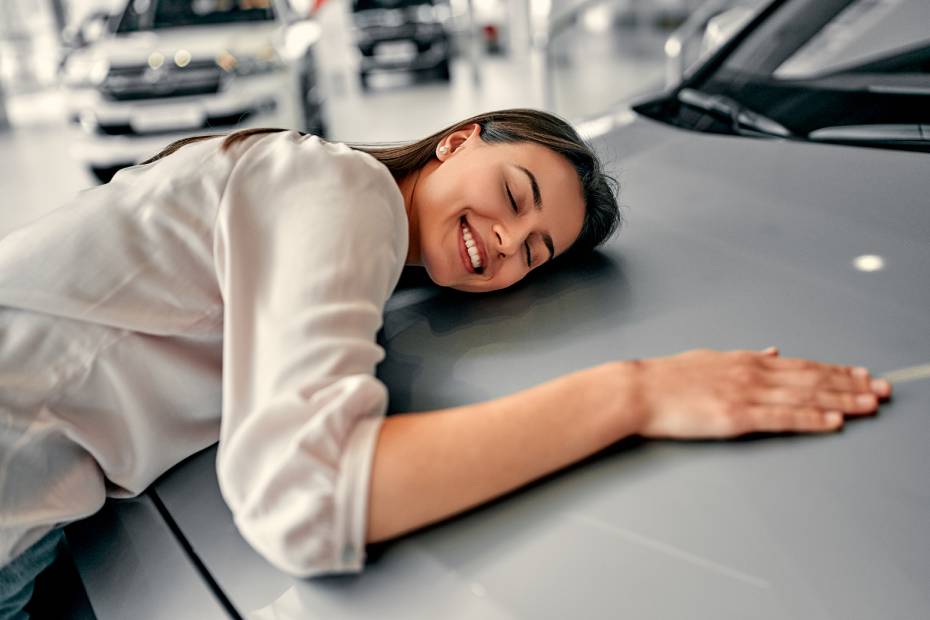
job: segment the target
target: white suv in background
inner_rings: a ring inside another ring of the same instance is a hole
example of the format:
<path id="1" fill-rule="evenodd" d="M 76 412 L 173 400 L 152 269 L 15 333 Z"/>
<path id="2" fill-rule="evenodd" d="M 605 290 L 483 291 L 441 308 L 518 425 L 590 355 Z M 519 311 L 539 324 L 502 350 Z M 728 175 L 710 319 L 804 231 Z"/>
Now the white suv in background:
<path id="1" fill-rule="evenodd" d="M 62 79 L 69 116 L 75 127 L 72 152 L 103 183 L 121 168 L 146 159 L 172 141 L 189 135 L 227 132 L 238 127 L 277 126 L 324 134 L 323 97 L 317 83 L 313 49 L 320 36 L 319 26 L 311 20 L 297 20 L 285 0 L 130 0 L 123 10 L 108 20 L 107 34 L 92 45 L 74 51 L 63 64 Z"/>

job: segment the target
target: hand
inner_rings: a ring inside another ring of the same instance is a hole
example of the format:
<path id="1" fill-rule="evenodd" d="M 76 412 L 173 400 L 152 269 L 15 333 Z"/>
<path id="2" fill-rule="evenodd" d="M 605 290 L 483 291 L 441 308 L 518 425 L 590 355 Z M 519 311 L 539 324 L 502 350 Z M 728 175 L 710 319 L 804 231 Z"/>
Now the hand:
<path id="1" fill-rule="evenodd" d="M 697 350 L 638 362 L 640 398 L 646 412 L 640 435 L 653 438 L 729 438 L 753 432 L 826 432 L 842 428 L 844 414 L 863 415 L 876 413 L 880 399 L 890 397 L 892 386 L 885 380 L 872 380 L 867 369 L 819 363 L 814 361 L 779 357 L 777 349 L 771 348 L 762 352 Z"/>

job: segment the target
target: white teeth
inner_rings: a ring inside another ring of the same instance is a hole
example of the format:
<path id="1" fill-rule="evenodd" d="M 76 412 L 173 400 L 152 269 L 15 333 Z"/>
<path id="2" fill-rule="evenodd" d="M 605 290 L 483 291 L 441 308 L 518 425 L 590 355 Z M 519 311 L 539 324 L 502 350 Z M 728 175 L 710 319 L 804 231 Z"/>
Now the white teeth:
<path id="1" fill-rule="evenodd" d="M 462 224 L 462 229 L 464 242 L 473 267 L 477 269 L 481 267 L 480 255 L 476 247 L 476 245 L 470 232 L 466 225 Z"/>

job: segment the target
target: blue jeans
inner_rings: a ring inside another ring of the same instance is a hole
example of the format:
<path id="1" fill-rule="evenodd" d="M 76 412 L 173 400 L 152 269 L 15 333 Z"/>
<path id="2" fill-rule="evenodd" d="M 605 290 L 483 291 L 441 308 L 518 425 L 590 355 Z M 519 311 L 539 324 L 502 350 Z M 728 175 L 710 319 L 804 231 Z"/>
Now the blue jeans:
<path id="1" fill-rule="evenodd" d="M 57 527 L 51 531 L 8 564 L 0 568 L 0 620 L 26 620 L 30 617 L 24 610 L 33 593 L 36 577 L 54 562 L 58 552 L 58 546 L 63 536 L 63 528 Z"/>

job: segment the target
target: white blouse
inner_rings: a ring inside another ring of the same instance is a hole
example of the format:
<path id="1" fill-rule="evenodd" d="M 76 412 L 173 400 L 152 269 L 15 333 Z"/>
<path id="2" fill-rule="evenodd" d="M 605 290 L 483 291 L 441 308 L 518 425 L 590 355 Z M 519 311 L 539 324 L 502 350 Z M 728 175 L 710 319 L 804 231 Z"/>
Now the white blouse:
<path id="1" fill-rule="evenodd" d="M 221 491 L 244 538 L 276 567 L 298 576 L 361 570 L 364 560 L 368 489 L 374 447 L 387 406 L 387 389 L 373 374 L 385 351 L 375 343 L 385 304 L 399 278 L 407 254 L 408 234 L 403 198 L 388 169 L 371 156 L 343 145 L 290 131 L 249 137 L 224 154 L 217 137 L 188 145 L 162 160 L 120 171 L 109 184 L 85 190 L 53 213 L 0 239 L 0 566 L 11 560 L 56 525 L 94 514 L 108 497 L 134 497 L 174 464 L 219 440 L 217 471 Z"/>

